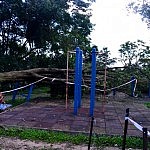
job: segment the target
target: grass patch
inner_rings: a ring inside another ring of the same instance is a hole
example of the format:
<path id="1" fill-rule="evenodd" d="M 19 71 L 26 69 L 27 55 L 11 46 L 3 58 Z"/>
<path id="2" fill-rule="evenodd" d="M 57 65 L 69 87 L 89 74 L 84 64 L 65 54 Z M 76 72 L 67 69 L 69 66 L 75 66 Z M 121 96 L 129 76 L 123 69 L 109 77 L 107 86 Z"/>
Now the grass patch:
<path id="1" fill-rule="evenodd" d="M 8 104 L 12 104 L 12 108 L 13 107 L 17 106 L 26 102 L 26 98 L 19 96 L 21 97 L 17 98 L 13 101 L 9 98 L 10 99 L 4 101 Z M 50 89 L 49 91 L 49 87 L 39 87 L 34 89 L 33 87 L 33 91 L 31 97 L 34 95 L 40 95 L 42 92 L 42 94 L 46 94 L 49 93 Z M 28 91 L 23 89 L 23 90 L 20 91 L 22 92 L 19 93 L 18 91 L 18 96 L 19 94 L 22 95 L 20 94 L 21 93 L 25 93 L 23 94 L 25 95 L 29 94 L 27 93 Z M 32 101 L 32 98 L 29 100 Z M 9 95 L 10 97 L 12 96 L 10 95 Z"/>
<path id="2" fill-rule="evenodd" d="M 50 143 L 57 143 L 70 142 L 74 144 L 78 144 L 85 143 L 88 141 L 88 137 L 82 134 L 75 135 L 74 133 L 74 135 L 61 132 L 48 131 L 44 130 L 32 129 L 13 128 L 9 128 L 5 129 L 1 128 L 0 131 L 0 136 L 13 137 L 17 137 L 21 139 L 25 139 L 37 141 L 36 140 L 47 142 Z"/>
<path id="3" fill-rule="evenodd" d="M 148 108 L 150 108 L 150 102 L 146 102 L 146 103 L 143 104 Z"/>
<path id="4" fill-rule="evenodd" d="M 78 145 L 84 144 L 88 144 L 88 136 L 84 134 L 71 134 L 67 133 L 50 131 L 44 130 L 31 129 L 13 128 L 5 128 L 7 129 L 1 128 L 0 131 L 0 136 L 13 137 L 17 137 L 21 139 L 26 139 L 34 141 L 41 141 L 51 143 L 62 143 L 67 142 Z M 100 135 L 102 136 L 93 136 L 92 139 L 92 145 L 96 146 L 97 147 L 113 146 L 118 145 L 116 146 L 121 147 L 122 145 L 122 137 L 120 136 L 104 136 Z M 135 148 L 142 148 L 142 144 L 143 142 L 141 138 L 132 137 L 128 137 L 126 143 L 126 147 Z M 150 144 L 149 147 L 150 149 Z"/>
<path id="5" fill-rule="evenodd" d="M 14 107 L 17 106 L 26 102 L 26 99 L 16 99 L 15 101 L 9 100 L 4 101 L 8 104 L 11 104 L 13 108 Z"/>
<path id="6" fill-rule="evenodd" d="M 43 94 L 44 93 L 48 94 L 46 93 L 50 93 L 50 88 L 48 87 L 43 87 L 45 86 L 41 87 L 33 88 L 33 94 L 37 94 L 42 93 Z"/>
<path id="7" fill-rule="evenodd" d="M 122 147 L 122 142 L 123 138 L 120 136 L 100 136 L 96 138 L 95 141 L 97 147 L 100 147 L 98 146 L 103 147 L 110 146 L 114 147 L 112 146 Z M 143 140 L 141 138 L 135 137 L 127 137 L 126 142 L 126 147 L 129 148 L 139 148 L 141 149 L 143 144 Z"/>

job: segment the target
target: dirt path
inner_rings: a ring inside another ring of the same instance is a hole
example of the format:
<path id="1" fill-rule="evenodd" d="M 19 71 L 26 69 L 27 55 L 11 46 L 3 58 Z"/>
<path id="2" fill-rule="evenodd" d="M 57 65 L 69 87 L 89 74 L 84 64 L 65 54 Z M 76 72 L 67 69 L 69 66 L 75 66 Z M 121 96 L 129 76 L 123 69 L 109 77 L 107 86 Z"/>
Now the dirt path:
<path id="1" fill-rule="evenodd" d="M 38 142 L 26 140 L 21 140 L 16 138 L 12 138 L 0 137 L 0 150 L 86 150 L 88 149 L 87 145 L 73 145 L 68 143 L 58 144 L 50 144 L 38 141 Z M 103 148 L 101 147 L 97 148 L 92 147 L 91 150 L 120 150 L 119 148 L 115 147 L 107 147 Z M 129 150 L 139 150 L 137 149 L 126 149 Z"/>

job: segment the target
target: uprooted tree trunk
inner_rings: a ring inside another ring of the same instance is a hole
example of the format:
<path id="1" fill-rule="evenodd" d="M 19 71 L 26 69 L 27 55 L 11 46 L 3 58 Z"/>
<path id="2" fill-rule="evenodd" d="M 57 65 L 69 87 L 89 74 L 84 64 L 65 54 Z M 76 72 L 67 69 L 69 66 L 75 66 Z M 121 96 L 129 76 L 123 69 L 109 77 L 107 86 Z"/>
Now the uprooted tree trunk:
<path id="1" fill-rule="evenodd" d="M 10 90 L 9 84 L 10 85 L 11 83 L 11 85 L 19 82 L 23 83 L 22 82 L 32 83 L 39 80 L 44 78 L 44 80 L 43 81 L 50 84 L 48 84 L 46 85 L 50 87 L 50 92 L 52 97 L 56 97 L 59 95 L 61 95 L 63 98 L 65 94 L 66 82 L 66 75 L 67 71 L 66 69 L 50 68 L 35 68 L 33 69 L 17 71 L 12 71 L 8 72 L 0 73 L 0 90 L 2 90 L 2 92 L 6 90 Z M 69 74 L 73 82 L 73 80 L 74 70 L 69 69 Z M 71 89 L 71 94 L 73 90 L 74 85 L 70 85 L 71 87 L 69 91 L 68 90 L 69 94 Z M 43 77 L 47 77 L 45 78 Z M 12 90 L 12 87 L 11 88 Z"/>
<path id="2" fill-rule="evenodd" d="M 66 79 L 66 69 L 49 68 L 36 68 L 32 69 L 19 71 L 15 71 L 0 73 L 0 82 L 6 82 L 23 81 L 32 81 L 43 78 L 43 77 L 47 77 L 48 80 L 53 80 L 55 77 L 55 80 L 60 81 L 65 81 Z M 73 73 L 73 70 L 69 70 L 70 73 Z"/>

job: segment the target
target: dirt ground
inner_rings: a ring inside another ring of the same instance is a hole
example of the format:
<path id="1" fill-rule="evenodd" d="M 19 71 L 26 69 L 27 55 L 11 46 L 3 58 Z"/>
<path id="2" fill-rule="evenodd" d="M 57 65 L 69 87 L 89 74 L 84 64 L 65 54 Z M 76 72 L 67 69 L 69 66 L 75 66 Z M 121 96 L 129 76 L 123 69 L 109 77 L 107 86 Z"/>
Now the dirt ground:
<path id="1" fill-rule="evenodd" d="M 50 144 L 38 141 L 38 142 L 26 140 L 21 140 L 16 138 L 12 138 L 0 137 L 0 150 L 87 150 L 88 148 L 88 146 L 86 145 L 73 145 L 69 143 L 57 144 Z M 120 150 L 121 148 L 120 149 L 116 147 L 104 147 L 106 148 L 102 147 L 97 148 L 95 147 L 91 147 L 91 150 Z M 138 149 L 133 149 L 129 148 L 126 150 L 140 150 Z"/>

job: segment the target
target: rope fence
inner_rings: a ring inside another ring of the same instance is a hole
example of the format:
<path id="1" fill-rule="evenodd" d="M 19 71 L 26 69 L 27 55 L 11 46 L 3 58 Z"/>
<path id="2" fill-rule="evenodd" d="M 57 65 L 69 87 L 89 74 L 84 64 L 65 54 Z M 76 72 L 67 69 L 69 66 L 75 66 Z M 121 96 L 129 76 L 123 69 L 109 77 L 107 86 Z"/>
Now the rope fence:
<path id="1" fill-rule="evenodd" d="M 24 86 L 10 90 L 1 92 L 0 93 L 3 94 L 12 92 L 23 89 L 37 83 L 42 81 L 43 80 L 48 78 L 49 77 L 44 77 L 41 79 L 36 81 Z M 54 79 L 55 79 L 55 78 L 54 77 Z M 52 79 L 52 81 L 53 81 L 53 80 Z"/>
<path id="2" fill-rule="evenodd" d="M 123 84 L 120 85 L 112 88 L 106 89 L 106 91 L 111 91 L 115 89 L 117 89 L 124 86 L 129 84 L 133 82 L 134 81 L 136 81 L 137 84 L 137 79 L 133 79 L 135 80 L 132 80 Z M 97 89 L 98 91 L 102 91 L 103 93 L 104 90 Z M 134 90 L 135 92 L 135 87 Z"/>
<path id="3" fill-rule="evenodd" d="M 137 79 L 133 79 L 133 80 L 127 82 L 118 86 L 111 88 L 105 90 L 107 91 L 111 91 L 115 89 L 117 89 L 124 86 L 129 84 L 135 81 L 136 85 L 135 83 L 134 91 L 134 93 L 136 89 Z M 81 87 L 89 88 L 90 90 L 91 87 L 84 84 L 80 86 L 83 86 Z M 76 83 L 70 82 L 66 82 L 66 84 L 74 85 Z M 104 92 L 104 90 L 100 89 L 96 89 L 96 91 Z"/>
<path id="4" fill-rule="evenodd" d="M 2 94 L 13 92 L 19 90 L 29 87 L 32 85 L 36 84 L 46 79 L 50 79 L 51 81 L 51 83 L 57 80 L 60 80 L 56 78 L 52 78 L 52 79 L 48 77 L 43 77 L 43 78 L 31 83 L 24 86 L 23 86 L 9 90 L 0 92 Z M 73 82 L 73 84 L 74 84 L 74 83 Z"/>
<path id="5" fill-rule="evenodd" d="M 127 108 L 126 111 L 125 119 L 124 132 L 123 139 L 122 150 L 125 150 L 126 140 L 127 133 L 128 127 L 128 122 L 129 120 L 131 124 L 132 123 L 139 131 L 143 132 L 143 150 L 148 150 L 148 135 L 150 138 L 150 131 L 146 130 L 148 129 L 143 127 L 142 126 L 130 118 L 129 117 L 129 108 Z"/>
<path id="6" fill-rule="evenodd" d="M 26 94 L 22 94 L 22 96 L 26 97 L 26 101 L 29 102 L 30 99 L 32 94 L 33 86 L 38 83 L 46 79 L 48 79 L 52 81 L 50 82 L 58 81 L 58 80 L 62 81 L 68 85 L 69 84 L 75 85 L 75 83 L 69 82 L 65 82 L 65 80 L 61 79 L 54 78 L 44 77 L 36 81 L 31 83 L 24 86 L 18 87 L 18 85 L 13 89 L 5 91 L 0 92 L 1 94 L 5 94 L 8 93 L 13 92 L 12 101 L 14 101 L 17 95 L 17 92 L 22 89 L 24 89 L 28 87 L 29 87 L 28 92 L 28 94 L 24 95 Z M 118 86 L 108 89 L 105 89 L 105 91 L 110 91 L 121 87 L 131 83 L 134 82 L 135 82 L 135 84 L 137 83 L 137 79 L 134 79 Z M 84 84 L 81 85 L 81 86 L 86 88 L 91 89 L 91 87 Z M 94 88 L 96 90 L 94 91 L 99 91 L 104 92 L 104 88 L 102 91 L 102 89 L 98 89 Z M 136 86 L 136 84 L 133 92 L 134 94 Z M 94 110 L 90 111 L 90 112 L 94 112 L 92 111 Z M 79 96 L 78 94 L 77 96 Z M 67 101 L 65 102 L 67 103 Z M 67 104 L 65 105 L 67 106 Z"/>
<path id="7" fill-rule="evenodd" d="M 136 128 L 142 132 L 143 132 L 143 127 L 139 124 L 130 118 L 129 117 L 125 117 L 125 120 L 129 120 Z M 150 136 L 150 131 L 147 131 L 147 135 Z"/>
<path id="8" fill-rule="evenodd" d="M 3 94 L 8 93 L 19 90 L 23 89 L 37 83 L 42 81 L 43 80 L 47 79 L 49 77 L 44 77 L 41 79 L 36 81 L 21 87 L 6 91 L 4 91 L 0 92 L 1 93 Z M 120 85 L 112 88 L 106 89 L 106 91 L 109 91 L 120 88 L 121 87 L 131 83 L 134 81 L 136 81 L 137 84 L 137 79 L 133 79 L 135 80 L 132 80 L 123 84 Z M 91 87 L 84 84 L 85 85 L 81 85 L 82 87 L 89 88 L 90 90 Z M 70 82 L 66 82 L 66 84 L 74 85 L 76 83 Z M 104 92 L 103 91 L 105 90 L 99 89 L 95 89 L 98 91 Z M 55 78 L 54 78 L 50 81 L 53 82 L 57 79 Z M 136 84 L 134 90 L 134 92 L 136 88 Z"/>
<path id="9" fill-rule="evenodd" d="M 52 79 L 48 77 L 43 77 L 43 78 L 31 83 L 24 86 L 23 86 L 9 90 L 0 92 L 2 94 L 10 93 L 13 92 L 24 89 L 31 86 L 36 84 L 46 79 L 51 79 L 51 83 L 60 79 L 55 78 L 52 78 Z M 69 82 L 66 84 L 75 84 L 70 82 Z"/>

